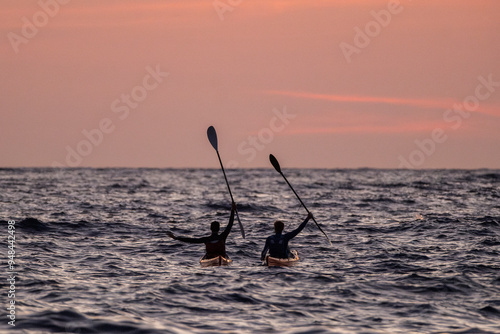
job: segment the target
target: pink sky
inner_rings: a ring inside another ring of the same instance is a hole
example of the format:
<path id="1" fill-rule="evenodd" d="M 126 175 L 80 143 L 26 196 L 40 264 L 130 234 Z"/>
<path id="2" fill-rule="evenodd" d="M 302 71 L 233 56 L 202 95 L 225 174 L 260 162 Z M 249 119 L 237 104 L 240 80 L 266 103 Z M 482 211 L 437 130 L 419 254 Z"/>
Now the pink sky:
<path id="1" fill-rule="evenodd" d="M 267 0 L 95 1 L 60 0 L 59 8 L 54 7 L 55 0 L 41 0 L 49 5 L 47 15 L 36 0 L 3 1 L 0 14 L 1 116 L 0 167 L 37 166 L 150 167 L 218 167 L 218 160 L 206 137 L 207 126 L 214 125 L 218 132 L 221 157 L 229 167 L 269 167 L 268 154 L 273 153 L 284 167 L 347 168 L 367 167 L 398 168 L 404 160 L 414 168 L 500 168 L 500 1 L 445 0 L 441 1 L 401 0 L 396 7 L 393 1 L 355 0 L 343 1 L 323 0 L 271 1 Z M 345 56 L 346 45 L 357 50 Z M 213 4 L 219 3 L 219 14 Z"/>

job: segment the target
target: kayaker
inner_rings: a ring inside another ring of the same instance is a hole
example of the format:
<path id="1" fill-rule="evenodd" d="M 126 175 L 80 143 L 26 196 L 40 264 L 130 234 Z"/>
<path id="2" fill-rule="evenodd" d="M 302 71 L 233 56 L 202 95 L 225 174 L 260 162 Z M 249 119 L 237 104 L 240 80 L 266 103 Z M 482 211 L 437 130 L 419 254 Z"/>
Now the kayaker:
<path id="1" fill-rule="evenodd" d="M 220 227 L 220 223 L 216 221 L 212 221 L 210 229 L 211 227 L 212 234 L 207 237 L 195 238 L 183 237 L 175 236 L 171 231 L 167 232 L 167 235 L 172 238 L 183 242 L 196 244 L 205 243 L 206 249 L 206 255 L 203 257 L 206 259 L 210 259 L 219 256 L 227 257 L 225 246 L 225 243 L 233 225 L 235 212 L 236 208 L 236 204 L 233 202 L 232 204 L 230 217 L 229 222 L 224 231 L 220 234 L 218 234 Z"/>
<path id="2" fill-rule="evenodd" d="M 282 234 L 284 227 L 284 223 L 278 220 L 274 222 L 275 235 L 270 236 L 266 239 L 266 243 L 261 255 L 261 260 L 264 261 L 267 252 L 269 249 L 270 256 L 276 258 L 289 258 L 289 253 L 288 242 L 297 235 L 301 232 L 308 222 L 313 216 L 312 213 L 309 213 L 305 220 L 301 223 L 299 227 L 293 231 L 289 232 L 285 234 Z"/>

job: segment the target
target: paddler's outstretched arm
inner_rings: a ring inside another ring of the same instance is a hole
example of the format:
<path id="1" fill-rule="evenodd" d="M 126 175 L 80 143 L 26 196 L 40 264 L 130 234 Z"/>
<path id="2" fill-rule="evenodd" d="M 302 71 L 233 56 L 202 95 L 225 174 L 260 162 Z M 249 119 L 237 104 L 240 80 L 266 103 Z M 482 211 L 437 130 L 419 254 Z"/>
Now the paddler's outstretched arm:
<path id="1" fill-rule="evenodd" d="M 167 234 L 170 237 L 175 240 L 177 240 L 188 243 L 193 243 L 198 244 L 207 242 L 207 237 L 196 238 L 182 237 L 175 236 L 171 231 L 168 231 Z"/>
<path id="2" fill-rule="evenodd" d="M 226 239 L 230 232 L 234 222 L 234 218 L 236 209 L 236 205 L 233 201 L 232 204 L 230 218 L 228 224 L 223 232 L 220 236 L 225 239 Z"/>
<path id="3" fill-rule="evenodd" d="M 312 213 L 309 212 L 305 220 L 300 224 L 298 228 L 293 231 L 290 232 L 285 234 L 285 238 L 286 238 L 289 240 L 293 238 L 301 232 L 304 228 L 308 222 L 313 216 Z"/>

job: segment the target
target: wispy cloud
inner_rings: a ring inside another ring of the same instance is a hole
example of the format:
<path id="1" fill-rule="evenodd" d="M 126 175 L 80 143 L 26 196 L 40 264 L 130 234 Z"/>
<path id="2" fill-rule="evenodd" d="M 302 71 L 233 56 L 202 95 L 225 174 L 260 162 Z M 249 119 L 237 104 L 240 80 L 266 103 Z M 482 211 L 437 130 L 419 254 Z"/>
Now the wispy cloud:
<path id="1" fill-rule="evenodd" d="M 416 107 L 426 109 L 430 109 L 445 110 L 453 107 L 453 105 L 462 102 L 450 98 L 436 99 L 426 99 L 404 98 L 392 97 L 370 96 L 348 95 L 325 94 L 306 92 L 270 90 L 264 92 L 271 95 L 280 95 L 306 99 L 325 100 L 335 102 L 355 103 L 376 104 L 399 105 L 409 107 Z M 489 107 L 482 104 L 476 112 L 486 114 L 491 116 L 500 117 L 500 108 Z"/>
<path id="2" fill-rule="evenodd" d="M 383 125 L 379 124 L 342 125 L 336 126 L 324 126 L 310 127 L 304 126 L 287 130 L 286 134 L 290 135 L 303 134 L 393 134 L 416 133 L 422 133 L 430 131 L 437 128 L 447 128 L 451 126 L 443 121 L 428 122 L 408 123 L 399 123 Z"/>

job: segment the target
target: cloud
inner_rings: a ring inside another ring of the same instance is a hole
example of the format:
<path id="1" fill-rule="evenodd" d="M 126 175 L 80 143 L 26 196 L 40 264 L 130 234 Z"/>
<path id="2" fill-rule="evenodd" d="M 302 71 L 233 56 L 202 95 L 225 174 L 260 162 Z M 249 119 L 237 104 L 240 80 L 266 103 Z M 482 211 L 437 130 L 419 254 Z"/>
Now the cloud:
<path id="1" fill-rule="evenodd" d="M 326 126 L 310 127 L 304 126 L 287 130 L 285 134 L 292 135 L 298 135 L 311 134 L 315 135 L 328 134 L 389 134 L 387 135 L 395 134 L 418 133 L 428 132 L 438 128 L 446 129 L 450 127 L 450 124 L 448 124 L 443 121 L 424 121 L 426 122 L 410 123 L 399 123 L 383 125 L 379 124 L 364 124 L 356 125 Z"/>
<path id="2" fill-rule="evenodd" d="M 436 99 L 420 99 L 410 98 L 388 97 L 375 96 L 347 95 L 324 94 L 316 93 L 291 91 L 269 90 L 264 93 L 272 95 L 280 95 L 306 99 L 321 100 L 336 102 L 353 103 L 376 104 L 398 105 L 408 107 L 415 107 L 425 109 L 435 109 L 444 111 L 453 107 L 453 105 L 462 102 L 450 98 Z M 497 117 L 500 117 L 500 108 L 489 106 L 482 103 L 478 110 L 475 112 Z"/>

